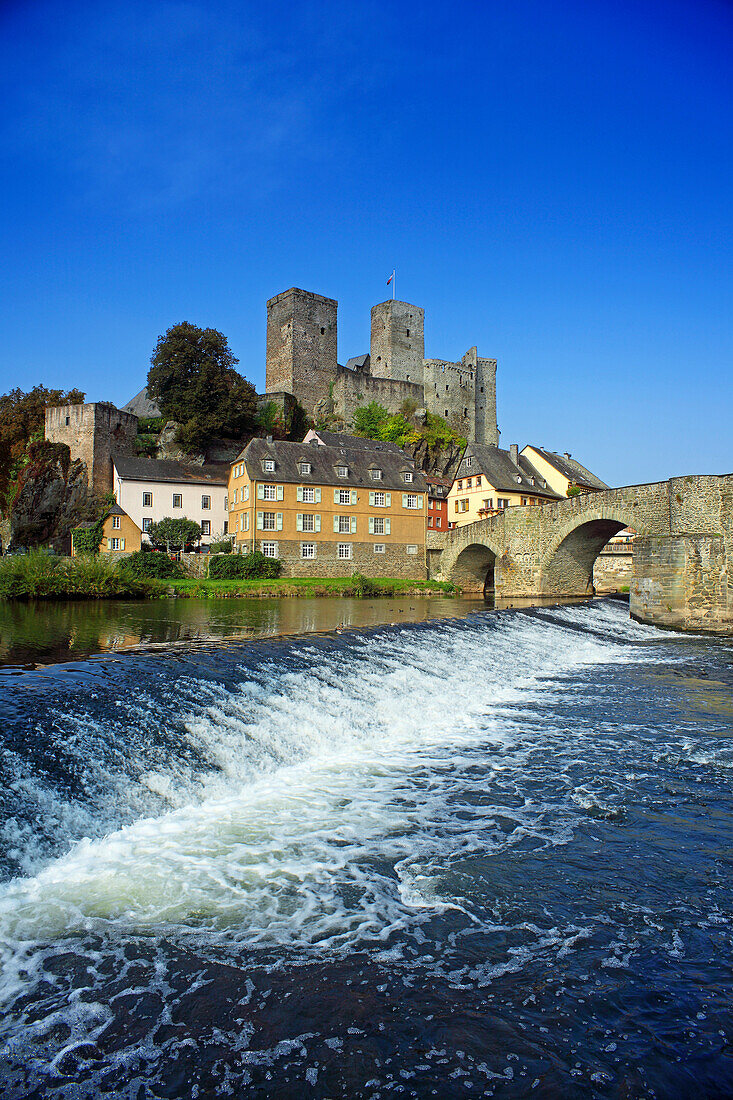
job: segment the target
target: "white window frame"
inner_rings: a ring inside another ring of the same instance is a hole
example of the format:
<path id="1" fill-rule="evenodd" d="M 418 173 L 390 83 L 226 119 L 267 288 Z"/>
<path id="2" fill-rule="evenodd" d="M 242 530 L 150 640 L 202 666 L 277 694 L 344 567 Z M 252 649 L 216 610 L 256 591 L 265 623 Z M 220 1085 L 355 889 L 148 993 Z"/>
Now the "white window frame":
<path id="1" fill-rule="evenodd" d="M 419 494 L 405 494 L 406 499 L 404 507 L 414 510 L 419 509 Z"/>
<path id="2" fill-rule="evenodd" d="M 466 459 L 466 465 L 467 469 L 472 467 L 473 460 L 472 456 L 468 456 Z"/>
<path id="3" fill-rule="evenodd" d="M 153 496 L 152 492 L 143 491 L 142 496 L 142 508 L 153 508 Z"/>
<path id="4" fill-rule="evenodd" d="M 201 510 L 211 510 L 211 498 L 209 495 L 203 494 L 201 500 Z"/>
<path id="5" fill-rule="evenodd" d="M 261 542 L 260 547 L 262 554 L 267 557 L 274 558 L 278 558 L 279 554 L 279 545 L 277 541 L 266 540 Z"/>
<path id="6" fill-rule="evenodd" d="M 377 535 L 381 535 L 385 534 L 385 517 L 380 516 L 373 518 L 373 533 Z"/>
<path id="7" fill-rule="evenodd" d="M 349 543 L 348 544 L 338 543 L 338 560 L 351 560 L 353 557 L 353 545 Z"/>
<path id="8" fill-rule="evenodd" d="M 180 493 L 173 493 L 172 496 L 172 508 L 183 508 L 183 495 Z M 177 500 L 180 503 L 176 503 Z"/>
<path id="9" fill-rule="evenodd" d="M 263 462 L 263 472 L 270 473 L 275 471 L 275 461 L 272 459 L 265 459 Z"/>
<path id="10" fill-rule="evenodd" d="M 262 530 L 272 531 L 276 531 L 276 513 L 262 511 Z"/>
<path id="11" fill-rule="evenodd" d="M 152 526 L 153 522 L 152 518 L 148 517 L 144 517 L 142 521 L 142 529 L 143 533 L 148 534 Z"/>
<path id="12" fill-rule="evenodd" d="M 302 542 L 300 546 L 300 552 L 301 559 L 312 560 L 316 558 L 317 548 L 317 544 L 314 542 Z"/>
<path id="13" fill-rule="evenodd" d="M 348 477 L 349 467 L 345 465 L 337 465 L 336 472 L 337 476 L 342 477 Z"/>
<path id="14" fill-rule="evenodd" d="M 262 499 L 268 501 L 277 501 L 277 486 L 274 484 L 263 484 L 262 489 Z"/>
<path id="15" fill-rule="evenodd" d="M 386 553 L 386 545 L 383 543 L 375 543 L 373 547 L 373 552 L 376 554 L 382 554 Z"/>
<path id="16" fill-rule="evenodd" d="M 386 493 L 380 491 L 374 493 L 374 507 L 386 507 Z"/>
<path id="17" fill-rule="evenodd" d="M 404 479 L 405 483 L 412 483 L 414 479 L 413 473 L 407 470 L 404 474 Z"/>
<path id="18" fill-rule="evenodd" d="M 372 468 L 369 472 L 371 480 L 380 481 L 382 480 L 382 470 L 377 468 Z"/>
<path id="19" fill-rule="evenodd" d="M 307 462 L 300 462 L 299 465 L 299 471 L 301 475 L 310 475 L 312 471 L 311 463 Z"/>
<path id="20" fill-rule="evenodd" d="M 112 528 L 117 530 L 121 529 L 121 517 L 118 515 L 112 515 Z"/>
<path id="21" fill-rule="evenodd" d="M 315 503 L 315 487 L 311 486 L 303 486 L 302 489 L 302 499 L 303 503 Z"/>
<path id="22" fill-rule="evenodd" d="M 338 504 L 343 505 L 350 505 L 351 501 L 351 495 L 352 491 L 349 489 L 339 489 L 337 491 L 339 495 Z"/>
<path id="23" fill-rule="evenodd" d="M 202 536 L 211 536 L 211 520 L 202 520 L 201 525 L 201 532 Z"/>
<path id="24" fill-rule="evenodd" d="M 338 525 L 336 532 L 340 534 L 347 533 L 351 533 L 351 517 L 345 514 L 340 514 L 335 517 Z"/>
<path id="25" fill-rule="evenodd" d="M 305 533 L 315 533 L 316 528 L 315 521 L 315 514 L 311 513 L 303 513 L 301 516 L 301 524 L 300 529 Z"/>
<path id="26" fill-rule="evenodd" d="M 418 548 L 416 544 L 408 544 L 406 547 L 406 554 L 413 556 L 418 554 Z"/>

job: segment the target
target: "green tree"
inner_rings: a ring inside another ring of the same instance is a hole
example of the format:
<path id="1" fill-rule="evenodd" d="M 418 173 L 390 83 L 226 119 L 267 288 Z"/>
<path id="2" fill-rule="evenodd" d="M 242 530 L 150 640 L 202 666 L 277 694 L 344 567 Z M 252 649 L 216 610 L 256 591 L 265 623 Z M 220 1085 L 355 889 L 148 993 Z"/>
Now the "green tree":
<path id="1" fill-rule="evenodd" d="M 169 554 L 173 548 L 183 550 L 187 544 L 199 541 L 201 534 L 201 529 L 198 523 L 183 517 L 179 518 L 167 517 L 152 524 L 148 534 L 153 546 L 164 547 Z"/>
<path id="2" fill-rule="evenodd" d="M 9 491 L 26 459 L 26 451 L 31 442 L 38 442 L 43 439 L 46 408 L 57 405 L 82 404 L 86 396 L 81 390 L 73 389 L 68 391 L 48 389 L 40 384 L 27 393 L 17 388 L 0 397 L 0 511 L 7 511 L 8 504 L 12 504 L 13 493 Z"/>
<path id="3" fill-rule="evenodd" d="M 254 429 L 256 418 L 256 395 L 254 387 L 234 369 L 239 360 L 234 357 L 223 334 L 212 328 L 202 329 L 186 321 L 170 327 L 158 340 L 151 362 L 147 383 L 148 395 L 159 404 L 163 417 L 180 423 L 179 441 L 186 449 L 194 450 L 216 436 L 238 437 Z"/>

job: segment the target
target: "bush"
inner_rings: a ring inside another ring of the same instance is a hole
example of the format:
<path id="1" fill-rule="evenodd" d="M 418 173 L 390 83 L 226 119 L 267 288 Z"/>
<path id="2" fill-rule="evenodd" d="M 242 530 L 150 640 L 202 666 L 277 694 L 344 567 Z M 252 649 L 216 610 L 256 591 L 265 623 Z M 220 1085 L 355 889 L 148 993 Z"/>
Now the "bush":
<path id="1" fill-rule="evenodd" d="M 154 578 L 158 579 L 179 578 L 183 576 L 180 566 L 165 554 L 160 552 L 149 552 L 140 550 L 135 552 L 128 557 L 119 562 L 119 569 L 129 576 L 139 578 Z"/>
<path id="2" fill-rule="evenodd" d="M 26 555 L 1 559 L 0 564 L 0 598 L 11 599 L 54 598 L 106 598 L 149 595 L 150 587 L 145 580 L 119 570 L 117 564 L 105 556 L 84 555 L 72 558 L 53 557 L 39 550 Z"/>
<path id="3" fill-rule="evenodd" d="M 210 554 L 228 554 L 232 553 L 232 542 L 227 538 L 221 538 L 223 539 L 210 543 Z"/>
<path id="4" fill-rule="evenodd" d="M 359 572 L 354 572 L 351 579 L 353 595 L 362 598 L 367 598 L 379 596 L 384 593 L 376 583 Z"/>
<path id="5" fill-rule="evenodd" d="M 257 550 L 246 555 L 220 554 L 214 555 L 209 561 L 209 577 L 216 579 L 273 579 L 279 577 L 283 564 L 277 559 L 267 557 Z"/>

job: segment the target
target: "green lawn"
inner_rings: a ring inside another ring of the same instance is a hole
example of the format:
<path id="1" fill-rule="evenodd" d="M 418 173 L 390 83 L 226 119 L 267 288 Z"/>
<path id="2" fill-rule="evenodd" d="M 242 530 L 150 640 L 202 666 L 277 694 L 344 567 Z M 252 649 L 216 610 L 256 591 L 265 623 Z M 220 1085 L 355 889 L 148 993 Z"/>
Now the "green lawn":
<path id="1" fill-rule="evenodd" d="M 362 593 L 357 591 L 352 577 L 333 578 L 290 578 L 242 580 L 189 579 L 154 582 L 161 595 L 171 594 L 189 597 L 218 596 L 222 597 L 245 596 L 351 596 L 355 595 L 378 596 L 396 596 L 427 592 L 449 596 L 457 595 L 458 591 L 453 584 L 431 580 L 418 581 L 395 578 L 382 578 L 369 580 L 376 590 Z"/>

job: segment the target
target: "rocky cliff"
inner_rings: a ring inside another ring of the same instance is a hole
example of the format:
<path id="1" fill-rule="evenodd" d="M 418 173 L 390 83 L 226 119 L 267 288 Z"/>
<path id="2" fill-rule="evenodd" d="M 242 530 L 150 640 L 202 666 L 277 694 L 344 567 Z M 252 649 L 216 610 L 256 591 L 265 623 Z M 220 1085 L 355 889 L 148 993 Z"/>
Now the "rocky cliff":
<path id="1" fill-rule="evenodd" d="M 67 445 L 42 442 L 30 446 L 28 453 L 28 461 L 18 476 L 16 493 L 10 511 L 10 528 L 12 545 L 31 547 L 50 543 L 60 550 L 68 549 L 70 531 L 75 525 L 94 515 L 94 504 L 89 494 L 86 464 L 78 460 L 72 462 Z"/>

